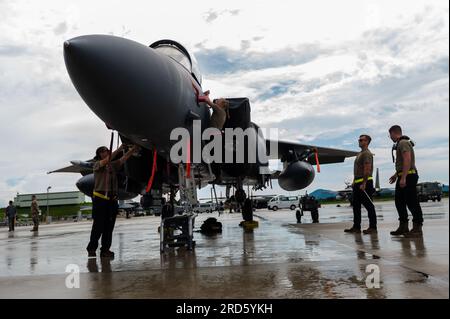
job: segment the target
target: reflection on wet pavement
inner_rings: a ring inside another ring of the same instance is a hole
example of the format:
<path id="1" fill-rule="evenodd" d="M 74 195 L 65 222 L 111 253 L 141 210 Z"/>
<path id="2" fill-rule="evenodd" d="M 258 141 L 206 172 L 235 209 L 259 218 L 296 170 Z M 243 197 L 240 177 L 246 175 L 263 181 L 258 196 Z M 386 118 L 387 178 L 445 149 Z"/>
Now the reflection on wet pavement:
<path id="1" fill-rule="evenodd" d="M 344 234 L 343 230 L 352 220 L 351 208 L 347 207 L 324 206 L 320 212 L 320 224 L 310 224 L 309 215 L 303 218 L 304 224 L 296 224 L 294 211 L 257 211 L 260 227 L 249 233 L 238 226 L 242 217 L 238 214 L 225 214 L 219 218 L 223 225 L 223 233 L 213 236 L 206 236 L 195 232 L 196 247 L 192 252 L 182 248 L 173 248 L 159 254 L 159 217 L 142 217 L 129 220 L 119 219 L 115 230 L 112 249 L 116 254 L 115 259 L 96 258 L 88 259 L 85 250 L 91 226 L 89 222 L 66 224 L 43 225 L 38 233 L 32 234 L 28 229 L 18 228 L 14 234 L 0 230 L 0 285 L 0 297 L 34 297 L 33 290 L 45 285 L 46 289 L 38 296 L 58 298 L 115 297 L 169 298 L 173 297 L 214 298 L 423 298 L 448 298 L 448 199 L 442 202 L 424 204 L 425 222 L 423 239 L 390 238 L 389 231 L 397 226 L 396 215 L 392 202 L 377 203 L 379 214 L 379 233 L 374 235 Z M 64 288 L 65 269 L 68 264 L 79 265 L 81 273 L 81 288 L 76 291 Z M 381 284 L 380 289 L 366 287 L 367 269 L 371 264 L 380 268 Z M 196 229 L 212 214 L 198 216 L 196 222 Z M 13 287 L 6 292 L 5 287 Z"/>

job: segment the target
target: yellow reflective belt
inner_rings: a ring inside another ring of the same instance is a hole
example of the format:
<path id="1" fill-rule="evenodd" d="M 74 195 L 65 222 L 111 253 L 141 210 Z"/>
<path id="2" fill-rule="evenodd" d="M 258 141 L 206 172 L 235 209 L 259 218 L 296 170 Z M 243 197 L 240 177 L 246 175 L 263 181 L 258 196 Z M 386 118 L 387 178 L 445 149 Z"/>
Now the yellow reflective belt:
<path id="1" fill-rule="evenodd" d="M 361 179 L 355 179 L 354 181 L 355 185 L 356 183 L 360 183 L 364 181 L 364 178 L 359 178 Z M 373 177 L 371 176 L 366 180 L 373 180 Z"/>
<path id="2" fill-rule="evenodd" d="M 94 191 L 93 194 L 94 196 L 107 200 L 111 199 L 110 198 L 100 193 Z"/>
<path id="3" fill-rule="evenodd" d="M 416 170 L 414 169 L 412 169 L 408 171 L 408 175 L 411 174 L 415 174 L 416 172 Z M 402 176 L 403 174 L 403 172 L 398 172 L 397 174 L 398 176 Z"/>

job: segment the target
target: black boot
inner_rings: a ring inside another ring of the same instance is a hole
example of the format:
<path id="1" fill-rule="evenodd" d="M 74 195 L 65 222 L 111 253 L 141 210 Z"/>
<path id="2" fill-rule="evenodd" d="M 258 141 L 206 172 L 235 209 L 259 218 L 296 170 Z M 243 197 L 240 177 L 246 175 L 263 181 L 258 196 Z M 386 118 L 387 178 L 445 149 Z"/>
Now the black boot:
<path id="1" fill-rule="evenodd" d="M 344 232 L 349 233 L 354 233 L 359 234 L 361 233 L 361 229 L 354 226 L 352 228 L 346 229 L 345 228 Z"/>
<path id="2" fill-rule="evenodd" d="M 409 232 L 408 222 L 407 221 L 405 222 L 400 222 L 400 224 L 397 230 L 390 232 L 390 234 L 394 236 L 398 236 L 403 235 Z"/>
<path id="3" fill-rule="evenodd" d="M 409 238 L 419 238 L 423 236 L 422 228 L 422 224 L 417 223 L 413 223 L 413 227 L 410 232 L 404 234 L 404 237 Z"/>
<path id="4" fill-rule="evenodd" d="M 375 227 L 369 227 L 368 229 L 364 230 L 363 229 L 363 234 L 377 234 L 377 228 Z"/>
<path id="5" fill-rule="evenodd" d="M 96 257 L 96 250 L 89 250 L 88 248 L 87 252 L 88 250 L 88 257 Z"/>
<path id="6" fill-rule="evenodd" d="M 115 253 L 109 250 L 105 251 L 101 251 L 100 253 L 100 257 L 105 258 L 109 258 L 114 259 L 115 254 L 113 254 Z"/>

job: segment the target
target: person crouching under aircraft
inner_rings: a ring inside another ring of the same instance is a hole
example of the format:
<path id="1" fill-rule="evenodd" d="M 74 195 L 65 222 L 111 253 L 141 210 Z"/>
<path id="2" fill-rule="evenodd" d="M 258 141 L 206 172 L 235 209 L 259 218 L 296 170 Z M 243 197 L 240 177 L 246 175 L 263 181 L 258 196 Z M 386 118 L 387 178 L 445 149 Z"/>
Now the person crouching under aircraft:
<path id="1" fill-rule="evenodd" d="M 210 119 L 210 127 L 213 127 L 222 130 L 227 118 L 230 118 L 228 110 L 229 106 L 229 102 L 226 99 L 222 98 L 212 101 L 211 101 L 209 97 L 210 92 L 209 90 L 205 92 L 204 93 L 205 97 L 205 101 L 210 108 L 212 108 L 213 112 Z"/>
<path id="2" fill-rule="evenodd" d="M 368 210 L 369 224 L 369 228 L 363 231 L 364 234 L 373 234 L 377 233 L 377 218 L 375 208 L 372 200 L 372 196 L 375 191 L 373 184 L 373 156 L 368 147 L 371 141 L 371 137 L 367 135 L 361 135 L 358 140 L 361 151 L 356 157 L 354 165 L 354 177 L 352 199 L 354 218 L 354 223 L 352 228 L 344 230 L 348 233 L 361 233 L 361 204 Z"/>
<path id="3" fill-rule="evenodd" d="M 112 235 L 118 210 L 118 191 L 117 172 L 120 168 L 131 156 L 135 152 L 139 150 L 139 146 L 134 146 L 120 158 L 117 160 L 110 160 L 115 158 L 118 153 L 125 148 L 122 144 L 117 150 L 110 155 L 108 148 L 104 146 L 100 147 L 96 150 L 95 163 L 93 168 L 94 174 L 94 188 L 92 200 L 92 210 L 93 222 L 90 239 L 87 249 L 89 257 L 95 257 L 98 246 L 98 242 L 101 236 L 101 244 L 100 257 L 114 258 L 114 253 L 110 251 L 112 240 Z"/>

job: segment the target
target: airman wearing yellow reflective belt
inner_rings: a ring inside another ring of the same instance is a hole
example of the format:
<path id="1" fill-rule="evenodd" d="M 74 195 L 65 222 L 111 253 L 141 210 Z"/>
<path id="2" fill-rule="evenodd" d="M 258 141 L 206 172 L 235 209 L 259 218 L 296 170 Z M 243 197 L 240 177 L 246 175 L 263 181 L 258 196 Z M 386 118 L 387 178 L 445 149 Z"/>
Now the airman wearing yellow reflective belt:
<path id="1" fill-rule="evenodd" d="M 118 204 L 117 199 L 118 191 L 117 172 L 120 168 L 131 156 L 138 148 L 137 146 L 133 147 L 119 159 L 114 160 L 119 153 L 124 149 L 123 145 L 110 155 L 110 151 L 104 146 L 98 148 L 96 152 L 94 168 L 94 187 L 92 201 L 92 212 L 93 222 L 90 239 L 87 249 L 89 257 L 95 257 L 98 246 L 98 242 L 101 236 L 101 257 L 114 258 L 114 253 L 109 250 L 112 242 L 112 235 L 118 210 Z"/>
<path id="2" fill-rule="evenodd" d="M 408 137 L 403 135 L 401 127 L 396 124 L 389 129 L 390 137 L 394 141 L 393 153 L 395 150 L 396 156 L 395 161 L 396 173 L 390 179 L 391 184 L 396 182 L 395 197 L 395 202 L 399 217 L 400 224 L 397 230 L 391 232 L 391 235 L 397 236 L 402 235 L 406 237 L 422 237 L 422 232 L 423 216 L 420 204 L 418 199 L 416 186 L 419 178 L 415 163 L 414 144 Z M 407 207 L 413 216 L 413 228 L 409 232 L 408 221 L 408 216 Z"/>
<path id="3" fill-rule="evenodd" d="M 361 204 L 368 210 L 369 224 L 369 228 L 363 231 L 366 234 L 370 234 L 377 233 L 377 218 L 375 208 L 372 200 L 372 196 L 375 191 L 373 184 L 373 180 L 372 176 L 373 172 L 373 155 L 368 148 L 372 138 L 368 135 L 361 135 L 358 140 L 361 151 L 356 157 L 354 165 L 354 176 L 352 198 L 352 202 L 354 218 L 353 225 L 350 229 L 345 229 L 345 232 L 350 233 L 361 233 Z"/>

